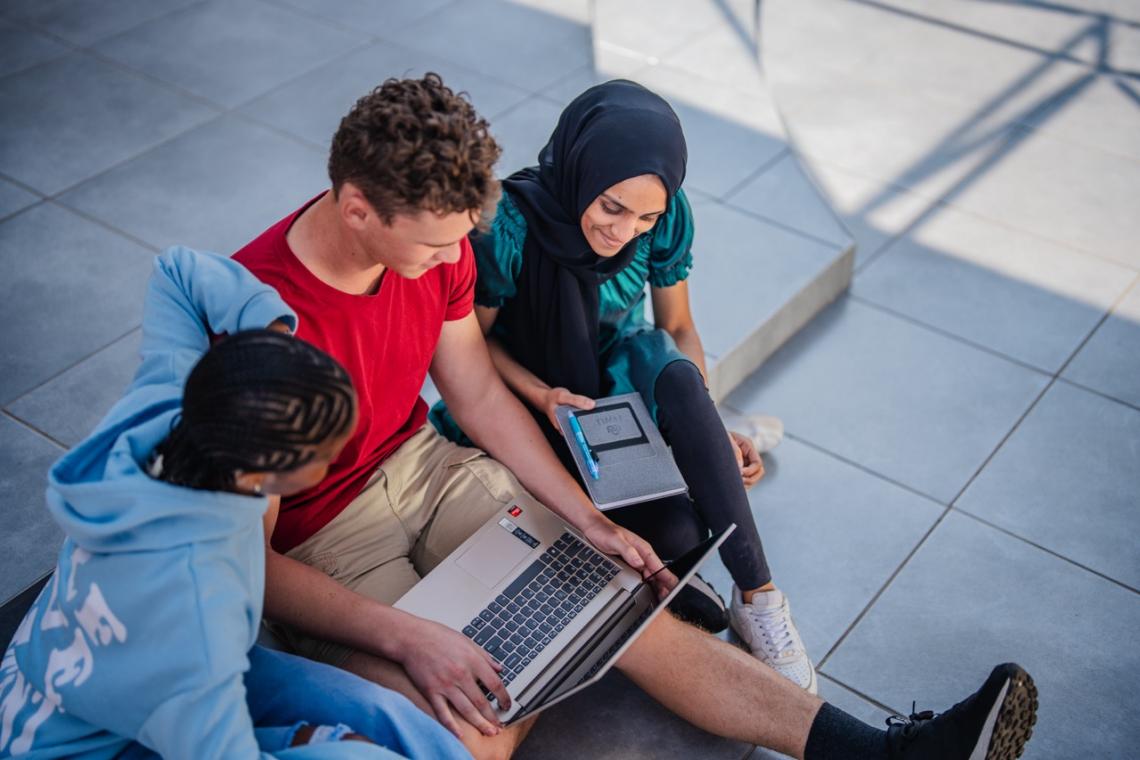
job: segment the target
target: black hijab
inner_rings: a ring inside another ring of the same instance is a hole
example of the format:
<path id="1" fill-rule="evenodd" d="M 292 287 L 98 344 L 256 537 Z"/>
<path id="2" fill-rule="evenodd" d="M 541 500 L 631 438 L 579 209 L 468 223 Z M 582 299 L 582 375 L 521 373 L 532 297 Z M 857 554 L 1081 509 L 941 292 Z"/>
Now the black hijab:
<path id="1" fill-rule="evenodd" d="M 546 146 L 538 154 L 539 165 L 518 171 L 502 182 L 528 223 L 517 295 L 501 309 L 497 320 L 504 326 L 506 348 L 516 360 L 548 384 L 595 398 L 604 392 L 599 344 L 599 286 L 627 266 L 638 248 L 636 238 L 609 259 L 595 254 L 582 233 L 580 219 L 587 207 L 606 189 L 628 178 L 648 174 L 659 176 L 671 201 L 683 181 L 688 153 L 678 117 L 663 99 L 632 81 L 615 80 L 588 89 L 565 108 Z"/>

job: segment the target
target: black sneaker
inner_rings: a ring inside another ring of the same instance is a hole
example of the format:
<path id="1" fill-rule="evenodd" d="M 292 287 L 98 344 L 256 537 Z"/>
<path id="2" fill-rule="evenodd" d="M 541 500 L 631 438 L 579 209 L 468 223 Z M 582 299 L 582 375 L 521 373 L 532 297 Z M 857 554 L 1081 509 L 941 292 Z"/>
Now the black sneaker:
<path id="1" fill-rule="evenodd" d="M 1030 676 L 1019 665 L 1007 663 L 995 667 L 987 680 L 977 692 L 938 716 L 930 711 L 910 715 L 909 719 L 897 715 L 888 719 L 888 756 L 893 760 L 1012 760 L 1020 756 L 1032 733 L 1032 728 L 1036 721 L 1037 690 Z"/>
<path id="2" fill-rule="evenodd" d="M 713 587 L 697 573 L 690 580 L 678 593 L 669 604 L 668 609 L 679 619 L 715 634 L 725 630 L 728 625 L 728 616 L 725 603 Z"/>

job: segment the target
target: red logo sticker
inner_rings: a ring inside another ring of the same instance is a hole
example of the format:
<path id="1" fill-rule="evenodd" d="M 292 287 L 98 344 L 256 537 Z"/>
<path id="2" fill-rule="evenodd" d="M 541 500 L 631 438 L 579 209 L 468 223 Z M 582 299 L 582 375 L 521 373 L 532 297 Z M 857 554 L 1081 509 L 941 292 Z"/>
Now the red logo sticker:
<path id="1" fill-rule="evenodd" d="M 521 507 L 517 506 L 512 506 L 507 512 L 513 517 L 518 517 L 522 512 Z"/>

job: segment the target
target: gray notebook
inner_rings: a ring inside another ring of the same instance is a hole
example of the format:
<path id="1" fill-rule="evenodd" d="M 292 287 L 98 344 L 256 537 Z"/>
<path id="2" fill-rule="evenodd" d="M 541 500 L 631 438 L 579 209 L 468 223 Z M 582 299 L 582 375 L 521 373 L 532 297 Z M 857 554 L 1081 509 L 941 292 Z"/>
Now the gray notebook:
<path id="1" fill-rule="evenodd" d="M 591 499 L 599 509 L 605 510 L 686 492 L 687 488 L 669 449 L 662 438 L 639 394 L 631 393 L 599 399 L 593 410 L 582 410 L 563 405 L 556 408 L 556 417 Z M 570 417 L 576 419 L 581 435 L 574 428 Z M 593 468 L 587 460 L 588 456 L 593 461 Z"/>

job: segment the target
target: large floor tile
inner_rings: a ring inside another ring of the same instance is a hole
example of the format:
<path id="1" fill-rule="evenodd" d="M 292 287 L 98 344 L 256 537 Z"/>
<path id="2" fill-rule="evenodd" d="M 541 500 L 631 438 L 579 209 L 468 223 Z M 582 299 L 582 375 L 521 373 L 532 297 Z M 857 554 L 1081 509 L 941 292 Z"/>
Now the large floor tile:
<path id="1" fill-rule="evenodd" d="M 539 9 L 491 0 L 467 0 L 410 26 L 391 40 L 435 54 L 471 69 L 535 92 L 591 62 L 590 30 L 582 24 Z"/>
<path id="2" fill-rule="evenodd" d="M 217 103 L 232 107 L 249 100 L 271 88 L 339 56 L 368 40 L 364 35 L 340 29 L 290 10 L 256 0 L 212 0 L 165 16 L 98 44 L 95 49 L 110 58 Z"/>
<path id="3" fill-rule="evenodd" d="M 180 244 L 229 254 L 328 186 L 323 152 L 232 116 L 226 116 L 205 125 L 63 195 L 59 201 L 107 221 L 157 247 Z"/>
<path id="4" fill-rule="evenodd" d="M 495 124 L 493 117 L 530 96 L 527 92 L 449 62 L 433 54 L 412 50 L 387 42 L 370 45 L 301 77 L 248 104 L 242 110 L 261 121 L 292 133 L 324 148 L 328 146 L 341 119 L 358 99 L 390 77 L 418 77 L 429 71 L 437 72 L 452 90 L 467 92 L 479 113 Z"/>
<path id="5" fill-rule="evenodd" d="M 44 500 L 47 470 L 64 451 L 42 437 L 0 414 L 0 520 L 6 528 L 0 533 L 0 600 L 6 600 L 23 590 L 52 567 L 62 539 L 62 532 L 50 518 Z"/>
<path id="6" fill-rule="evenodd" d="M 1058 371 L 1137 275 L 1134 271 L 949 207 L 938 207 L 889 247 L 853 281 L 853 294 L 1051 373 Z"/>
<path id="7" fill-rule="evenodd" d="M 1138 283 L 1097 330 L 1065 370 L 1063 377 L 1134 405 L 1140 408 L 1140 283 Z"/>
<path id="8" fill-rule="evenodd" d="M 1140 68 L 1140 16 L 1133 0 L 1084 0 L 1074 3 L 1003 2 L 963 3 L 952 0 L 891 0 L 889 4 L 902 13 L 910 13 L 929 24 L 942 24 L 964 35 L 984 35 L 998 44 L 1025 47 L 1041 53 L 1096 66 L 1101 65 L 1110 70 L 1135 71 Z"/>
<path id="9" fill-rule="evenodd" d="M 851 242 L 851 238 L 830 208 L 828 203 L 805 175 L 797 158 L 788 152 L 727 198 L 728 204 L 836 245 L 845 246 Z"/>
<path id="10" fill-rule="evenodd" d="M 689 0 L 683 3 L 652 0 L 595 0 L 593 27 L 596 56 L 603 65 L 615 59 L 611 53 L 623 58 L 643 62 L 662 59 L 708 31 L 721 26 L 725 20 L 725 4 L 712 0 Z"/>
<path id="11" fill-rule="evenodd" d="M 1135 128 L 1135 102 L 1107 76 L 1099 76 L 1084 63 L 1076 63 L 1014 45 L 1005 45 L 980 34 L 970 34 L 893 11 L 887 4 L 807 0 L 801 3 L 773 6 L 766 14 L 766 26 L 772 31 L 766 38 L 765 61 L 777 71 L 793 69 L 797 76 L 867 80 L 888 86 L 901 93 L 933 93 L 985 111 L 987 118 L 1034 125 L 1075 139 L 1135 156 L 1140 149 L 1140 136 Z"/>
<path id="12" fill-rule="evenodd" d="M 721 198 L 783 151 L 787 146 L 778 114 L 765 91 L 738 87 L 660 64 L 646 68 L 629 76 L 668 100 L 678 115 L 685 132 L 689 154 L 685 184 Z"/>
<path id="13" fill-rule="evenodd" d="M 137 329 L 6 407 L 10 413 L 68 446 L 73 446 L 91 432 L 102 417 L 120 397 L 129 384 L 139 363 L 138 355 L 141 333 Z"/>
<path id="14" fill-rule="evenodd" d="M 272 0 L 278 4 L 296 9 L 324 19 L 333 24 L 382 36 L 394 34 L 414 22 L 437 13 L 447 13 L 446 7 L 454 4 L 457 0 L 384 0 L 378 3 L 371 0 L 340 0 L 334 4 L 323 0 Z"/>
<path id="15" fill-rule="evenodd" d="M 929 212 L 934 202 L 905 189 L 847 171 L 817 160 L 807 161 L 803 156 L 800 161 L 812 174 L 833 210 L 840 216 L 847 231 L 854 237 L 856 244 L 856 269 L 865 266 L 893 239 Z"/>
<path id="16" fill-rule="evenodd" d="M 537 165 L 539 151 L 548 141 L 561 113 L 562 109 L 545 99 L 536 97 L 491 122 L 491 132 L 504 150 L 496 167 L 496 173 L 502 178 L 522 168 Z"/>
<path id="17" fill-rule="evenodd" d="M 1140 271 L 1140 249 L 1134 243 L 1140 236 L 1140 215 L 1135 213 L 1135 192 L 1140 183 L 1140 162 L 1036 131 L 1019 132 L 1014 148 L 989 165 L 979 180 L 966 183 L 947 197 L 949 203 L 1027 231 L 1108 258 Z"/>
<path id="18" fill-rule="evenodd" d="M 817 664 L 850 626 L 943 511 L 943 507 L 820 452 L 790 438 L 765 457 L 767 475 L 748 495 L 775 582 L 787 595 L 809 654 Z M 719 557 L 711 558 L 700 573 L 711 582 L 727 599 L 733 582 Z"/>
<path id="19" fill-rule="evenodd" d="M 891 86 L 849 78 L 804 76 L 793 70 L 779 69 L 769 73 L 778 106 L 796 149 L 810 157 L 859 175 L 914 191 L 925 198 L 937 199 L 952 190 L 986 175 L 1018 142 L 1018 128 L 1004 119 L 991 117 L 976 108 L 924 92 L 902 92 Z"/>
<path id="20" fill-rule="evenodd" d="M 60 56 L 69 52 L 69 48 L 49 38 L 23 27 L 0 20 L 0 76 L 8 75 Z"/>
<path id="21" fill-rule="evenodd" d="M 0 363 L 0 403 L 6 404 L 95 351 L 121 337 L 139 324 L 146 282 L 152 267 L 150 251 L 51 203 L 25 211 L 0 225 L 0 265 L 6 276 L 0 280 Z"/>
<path id="22" fill-rule="evenodd" d="M 840 253 L 836 248 L 780 228 L 714 202 L 693 200 L 695 234 L 693 246 L 694 263 L 689 280 L 691 304 L 705 350 L 713 356 L 722 357 L 738 346 L 819 274 Z"/>
<path id="23" fill-rule="evenodd" d="M 908 710 L 915 699 L 919 709 L 943 709 L 976 689 L 997 662 L 1016 661 L 1028 670 L 1038 685 L 1040 705 L 1034 738 L 1026 752 L 1026 758 L 1130 757 L 1138 737 L 1132 707 L 1140 697 L 1140 655 L 1134 643 L 1140 621 L 1140 596 L 973 520 L 953 512 L 936 530 L 825 667 L 826 672 L 896 710 Z"/>
<path id="24" fill-rule="evenodd" d="M 823 313 L 728 398 L 728 404 L 740 411 L 780 415 L 792 434 L 946 503 L 953 499 L 985 461 L 1048 381 L 1043 375 L 859 303 L 843 299 Z"/>
<path id="25" fill-rule="evenodd" d="M 78 45 L 87 45 L 111 35 L 119 33 L 193 3 L 196 0 L 102 0 L 96 3 L 85 0 L 7 0 L 1 12 L 25 21 Z"/>
<path id="26" fill-rule="evenodd" d="M 662 59 L 670 67 L 688 71 L 710 80 L 730 82 L 738 87 L 763 92 L 767 90 L 767 84 L 761 73 L 755 28 L 749 23 L 751 18 L 737 23 L 718 23 L 711 29 L 701 34 L 690 34 L 688 42 Z"/>
<path id="27" fill-rule="evenodd" d="M 958 501 L 958 507 L 1132 587 L 1140 589 L 1140 557 L 1136 537 L 1140 532 L 1140 512 L 1137 508 L 1137 496 L 1140 492 L 1140 470 L 1137 446 L 1140 441 L 1140 411 L 1062 382 L 1051 388 Z"/>
<path id="28" fill-rule="evenodd" d="M 10 216 L 25 208 L 32 205 L 40 200 L 38 196 L 25 190 L 13 183 L 0 179 L 0 219 Z"/>
<path id="29" fill-rule="evenodd" d="M 0 85 L 0 171 L 46 194 L 54 194 L 209 119 L 215 111 L 144 78 L 78 52 L 4 78 Z"/>
<path id="30" fill-rule="evenodd" d="M 544 712 L 515 756 L 519 760 L 534 760 L 538 758 L 590 758 L 620 760 L 641 760 L 675 758 L 679 760 L 736 760 L 744 756 L 750 746 L 713 736 L 672 715 L 621 674 L 613 672 L 597 684 Z"/>

